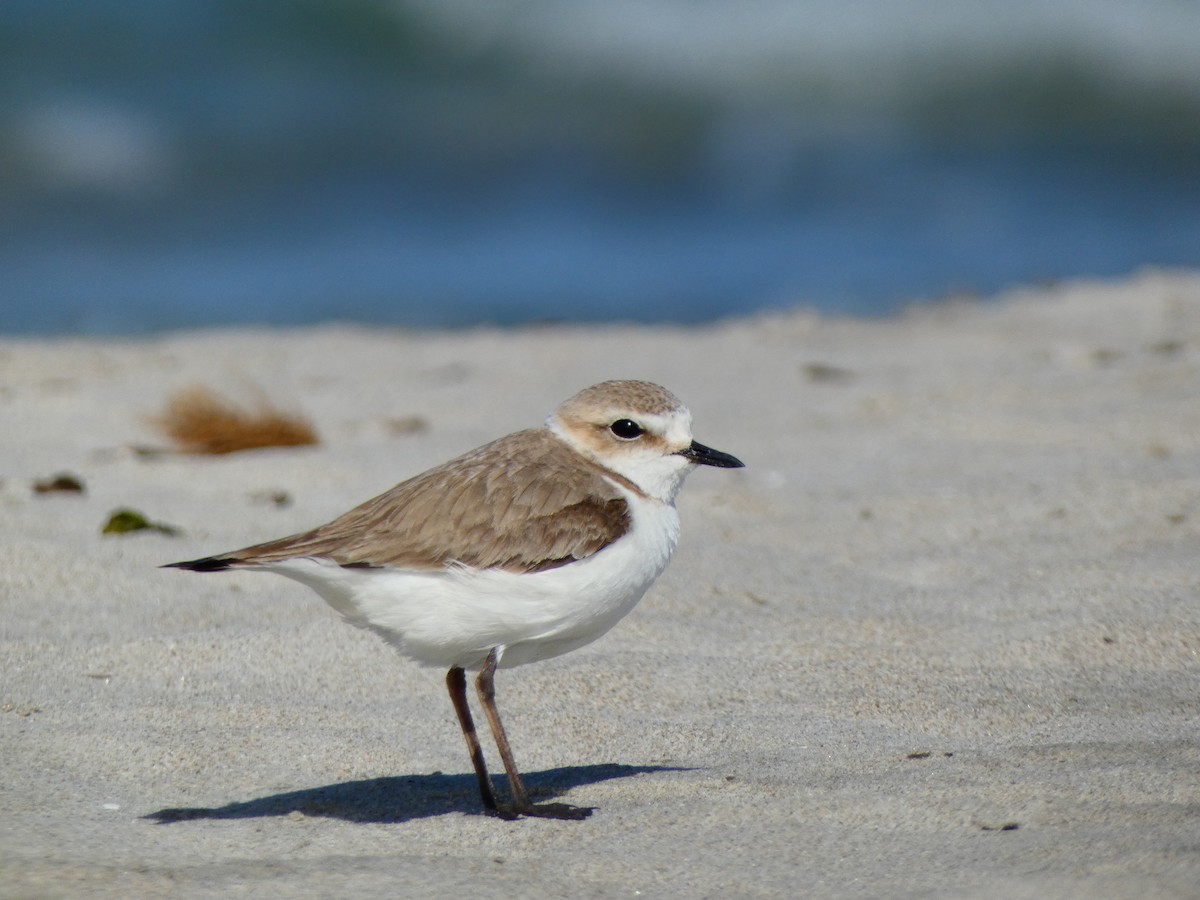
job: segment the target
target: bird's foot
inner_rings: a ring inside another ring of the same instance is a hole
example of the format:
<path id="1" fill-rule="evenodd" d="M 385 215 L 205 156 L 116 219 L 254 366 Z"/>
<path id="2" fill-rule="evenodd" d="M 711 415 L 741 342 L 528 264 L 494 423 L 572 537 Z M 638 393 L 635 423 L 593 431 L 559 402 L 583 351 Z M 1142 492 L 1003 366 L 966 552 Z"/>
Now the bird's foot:
<path id="1" fill-rule="evenodd" d="M 540 805 L 531 805 L 527 808 L 520 811 L 523 816 L 569 820 L 582 820 L 591 816 L 595 808 L 591 807 L 579 807 L 563 803 L 549 803 Z"/>
<path id="2" fill-rule="evenodd" d="M 487 814 L 506 820 L 513 820 L 524 817 L 556 819 L 565 820 L 582 820 L 588 818 L 596 808 L 590 807 L 578 807 L 563 803 L 549 803 L 538 805 L 530 804 L 518 806 L 501 806 L 496 809 L 486 809 Z"/>

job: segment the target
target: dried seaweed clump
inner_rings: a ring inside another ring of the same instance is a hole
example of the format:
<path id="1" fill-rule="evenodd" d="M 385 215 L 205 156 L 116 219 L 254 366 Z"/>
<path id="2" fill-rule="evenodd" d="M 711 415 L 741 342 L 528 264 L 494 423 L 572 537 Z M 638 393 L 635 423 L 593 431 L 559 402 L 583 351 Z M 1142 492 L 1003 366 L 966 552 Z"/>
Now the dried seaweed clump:
<path id="1" fill-rule="evenodd" d="M 256 448 L 313 445 L 319 442 L 312 425 L 304 418 L 279 411 L 264 398 L 259 397 L 253 410 L 241 408 L 219 397 L 205 387 L 197 386 L 178 393 L 170 400 L 164 413 L 155 419 L 155 424 L 185 452 L 197 454 L 223 454 Z"/>

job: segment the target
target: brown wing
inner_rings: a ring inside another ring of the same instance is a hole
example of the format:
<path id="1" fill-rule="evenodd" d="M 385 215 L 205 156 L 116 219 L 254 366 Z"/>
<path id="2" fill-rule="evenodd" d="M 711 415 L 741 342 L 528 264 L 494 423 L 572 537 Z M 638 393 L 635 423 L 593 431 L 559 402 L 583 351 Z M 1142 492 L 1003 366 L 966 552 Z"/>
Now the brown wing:
<path id="1" fill-rule="evenodd" d="M 586 461 L 545 429 L 517 432 L 419 475 L 312 531 L 212 558 L 232 565 L 263 563 L 301 557 L 327 558 L 345 566 L 394 566 L 409 569 L 439 570 L 455 562 L 474 568 L 495 568 L 518 572 L 541 571 L 592 555 L 625 533 L 632 523 L 625 499 L 602 475 L 603 468 Z"/>

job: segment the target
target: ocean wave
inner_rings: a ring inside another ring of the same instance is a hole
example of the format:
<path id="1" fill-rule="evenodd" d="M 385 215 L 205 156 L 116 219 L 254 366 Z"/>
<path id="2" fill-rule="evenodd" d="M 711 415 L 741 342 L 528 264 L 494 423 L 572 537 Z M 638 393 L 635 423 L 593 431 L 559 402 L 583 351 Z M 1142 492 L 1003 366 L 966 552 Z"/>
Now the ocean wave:
<path id="1" fill-rule="evenodd" d="M 1 5 L 0 151 L 27 170 L 44 160 L 66 173 L 101 164 L 87 159 L 64 161 L 44 151 L 47 121 L 59 128 L 54 147 L 126 140 L 163 161 L 168 145 L 189 147 L 182 163 L 231 175 L 268 155 L 277 167 L 317 168 L 342 152 L 368 164 L 389 159 L 468 164 L 566 152 L 596 158 L 602 165 L 636 168 L 714 164 L 704 150 L 742 127 L 778 150 L 845 136 L 900 132 L 932 139 L 992 139 L 1015 132 L 1084 133 L 1190 146 L 1200 140 L 1200 5 L 1169 0 L 1050 0 L 1046 2 L 869 2 L 753 0 L 736 4 L 688 0 L 483 3 L 460 0 L 329 0 L 258 6 L 180 0 L 108 2 L 101 11 L 81 0 L 18 0 Z"/>
<path id="2" fill-rule="evenodd" d="M 418 325 L 565 318 L 697 319 L 801 300 L 841 311 L 883 312 L 907 298 L 1075 274 L 1114 274 L 1143 264 L 1200 265 L 1200 112 L 1200 4 L 1161 0 L 1016 0 L 1012 3 L 795 0 L 525 0 L 517 5 L 444 0 L 298 0 L 282 5 L 201 0 L 8 0 L 0 5 L 0 296 L 17 299 L 0 311 L 0 330 L 142 330 L 210 321 L 314 321 L 342 316 Z"/>

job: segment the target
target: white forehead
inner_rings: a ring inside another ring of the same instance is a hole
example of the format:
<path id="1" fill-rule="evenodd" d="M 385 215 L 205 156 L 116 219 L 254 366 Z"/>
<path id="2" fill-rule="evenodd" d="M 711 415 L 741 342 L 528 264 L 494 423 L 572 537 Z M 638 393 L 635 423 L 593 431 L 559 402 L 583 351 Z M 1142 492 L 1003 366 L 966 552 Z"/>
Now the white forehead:
<path id="1" fill-rule="evenodd" d="M 687 408 L 682 406 L 668 413 L 641 413 L 631 416 L 650 434 L 661 436 L 669 447 L 676 448 L 690 444 L 692 437 L 692 415 Z"/>

